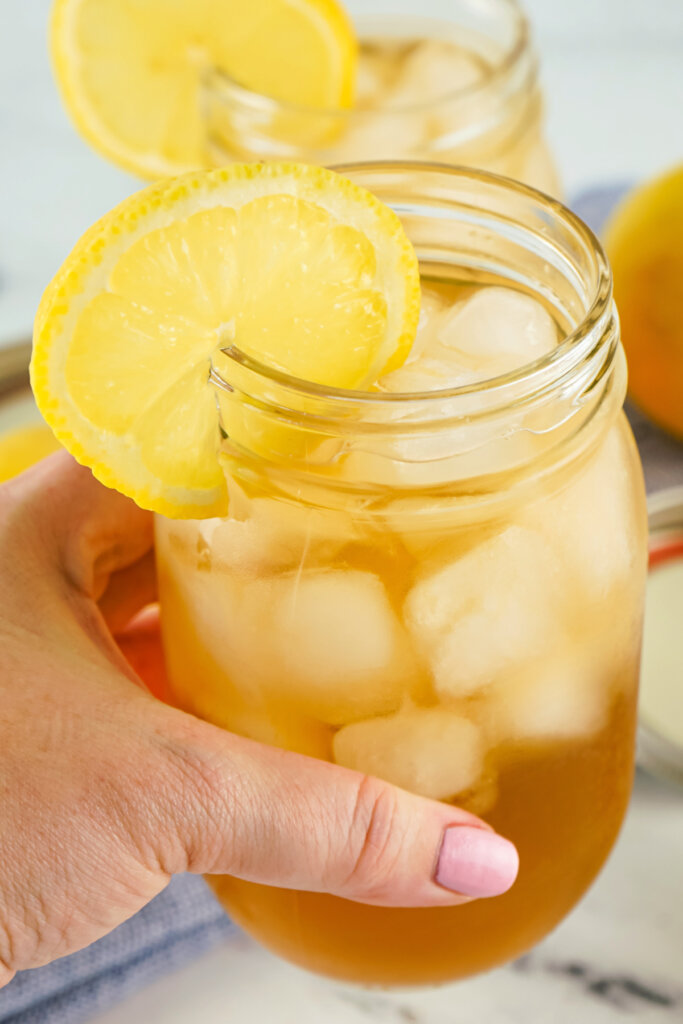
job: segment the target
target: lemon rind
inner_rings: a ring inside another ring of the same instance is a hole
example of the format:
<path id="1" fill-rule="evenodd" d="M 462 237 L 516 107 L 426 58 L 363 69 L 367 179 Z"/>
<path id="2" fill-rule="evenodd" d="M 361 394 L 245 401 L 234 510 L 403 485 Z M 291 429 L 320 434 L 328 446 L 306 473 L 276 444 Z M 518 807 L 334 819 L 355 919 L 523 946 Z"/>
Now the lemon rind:
<path id="1" fill-rule="evenodd" d="M 355 225 L 374 242 L 383 241 L 382 255 L 388 259 L 389 250 L 394 264 L 385 267 L 379 284 L 402 282 L 402 298 L 390 312 L 386 341 L 372 373 L 377 377 L 405 360 L 414 339 L 419 315 L 420 290 L 418 260 L 396 214 L 363 188 L 331 171 L 305 164 L 235 164 L 209 172 L 195 172 L 176 179 L 158 182 L 123 201 L 85 233 L 44 293 L 35 320 L 33 354 L 30 367 L 31 381 L 38 408 L 60 442 L 104 484 L 128 495 L 141 506 L 174 518 L 202 518 L 224 514 L 228 507 L 224 479 L 212 489 L 173 488 L 165 484 L 146 467 L 134 443 L 124 437 L 92 427 L 63 388 L 59 389 L 67 356 L 70 330 L 90 298 L 103 288 L 119 255 L 141 236 L 192 213 L 219 205 L 240 205 L 259 196 L 286 193 L 318 203 L 342 221 Z"/>

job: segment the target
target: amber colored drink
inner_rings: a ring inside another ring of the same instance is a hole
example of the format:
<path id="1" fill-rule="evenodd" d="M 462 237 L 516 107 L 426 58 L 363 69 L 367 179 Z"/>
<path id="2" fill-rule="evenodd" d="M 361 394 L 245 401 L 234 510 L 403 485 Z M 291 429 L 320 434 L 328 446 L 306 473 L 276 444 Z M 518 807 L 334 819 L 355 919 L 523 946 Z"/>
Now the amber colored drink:
<path id="1" fill-rule="evenodd" d="M 474 974 L 515 958 L 554 928 L 585 891 L 606 858 L 620 827 L 631 789 L 631 748 L 635 717 L 635 700 L 631 695 L 615 704 L 605 729 L 591 741 L 549 744 L 544 751 L 518 750 L 498 775 L 499 798 L 485 817 L 498 832 L 514 840 L 520 853 L 521 871 L 515 886 L 504 896 L 453 909 L 403 909 L 367 907 L 330 896 L 262 886 L 228 877 L 212 877 L 209 882 L 236 922 L 273 951 L 302 966 L 333 977 L 362 983 L 398 986 L 441 982 Z M 635 678 L 619 681 L 619 688 L 635 694 Z"/>
<path id="2" fill-rule="evenodd" d="M 635 448 L 623 415 L 616 409 L 608 419 L 589 425 L 557 464 L 541 473 L 547 435 L 514 428 L 481 448 L 466 442 L 453 461 L 447 426 L 430 435 L 348 443 L 331 451 L 324 482 L 330 502 L 278 472 L 245 473 L 242 458 L 226 459 L 232 509 L 227 520 L 158 523 L 157 545 L 168 670 L 179 706 L 248 737 L 376 775 L 428 797 L 452 802 L 479 815 L 516 843 L 522 860 L 519 880 L 506 896 L 449 909 L 382 909 L 323 895 L 272 888 L 228 877 L 212 877 L 210 883 L 232 917 L 267 947 L 302 966 L 341 979 L 384 985 L 433 983 L 482 971 L 518 955 L 554 927 L 582 895 L 605 860 L 620 827 L 631 788 L 645 556 L 645 528 L 642 486 Z M 377 384 L 384 393 L 463 385 L 555 349 L 563 330 L 535 300 L 506 287 L 424 279 L 422 322 L 410 362 Z M 499 501 L 489 508 L 472 484 L 451 493 L 458 464 L 480 482 L 499 469 L 499 460 L 519 468 L 500 475 Z M 350 485 L 358 479 L 373 481 L 374 490 L 357 494 Z"/>

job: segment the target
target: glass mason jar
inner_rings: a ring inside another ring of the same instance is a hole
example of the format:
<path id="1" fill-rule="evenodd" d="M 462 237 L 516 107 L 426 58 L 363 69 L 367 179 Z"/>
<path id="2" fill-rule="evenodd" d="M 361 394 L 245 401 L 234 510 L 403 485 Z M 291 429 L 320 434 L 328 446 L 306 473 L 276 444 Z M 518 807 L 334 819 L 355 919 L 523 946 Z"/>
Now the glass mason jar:
<path id="1" fill-rule="evenodd" d="M 216 69 L 204 76 L 202 97 L 209 163 L 221 165 L 232 160 L 287 159 L 324 165 L 382 159 L 420 159 L 479 167 L 518 179 L 557 196 L 559 189 L 557 175 L 543 135 L 537 58 L 534 53 L 528 23 L 515 0 L 451 0 L 446 16 L 440 0 L 422 0 L 419 15 L 389 14 L 380 0 L 367 0 L 357 25 L 360 47 L 356 105 L 352 109 L 326 110 L 295 107 L 247 90 Z"/>
<path id="2" fill-rule="evenodd" d="M 225 432 L 222 454 L 231 496 L 228 518 L 199 521 L 156 520 L 163 635 L 171 683 L 178 706 L 242 735 L 359 769 L 425 795 L 455 803 L 481 816 L 516 843 L 522 859 L 518 882 L 503 896 L 448 909 L 387 909 L 224 877 L 209 880 L 231 916 L 266 946 L 300 965 L 337 978 L 382 985 L 432 983 L 479 972 L 517 956 L 550 931 L 580 897 L 600 869 L 618 833 L 631 790 L 646 554 L 646 511 L 639 459 L 622 410 L 626 377 L 608 266 L 596 238 L 570 211 L 540 193 L 484 172 L 417 164 L 367 164 L 344 171 L 398 211 L 418 254 L 426 281 L 506 284 L 536 297 L 551 313 L 567 338 L 548 355 L 518 371 L 470 386 L 418 395 L 339 391 L 288 378 L 229 348 L 213 372 Z"/>

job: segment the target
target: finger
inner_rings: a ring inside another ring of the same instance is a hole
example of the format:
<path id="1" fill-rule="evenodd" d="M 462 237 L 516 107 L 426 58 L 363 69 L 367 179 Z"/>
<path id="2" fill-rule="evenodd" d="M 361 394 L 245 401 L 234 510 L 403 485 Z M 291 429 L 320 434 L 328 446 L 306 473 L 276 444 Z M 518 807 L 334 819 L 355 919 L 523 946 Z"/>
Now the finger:
<path id="1" fill-rule="evenodd" d="M 154 771 L 150 792 L 153 814 L 147 825 L 150 843 L 155 835 L 167 837 L 166 847 L 159 852 L 166 870 L 224 873 L 260 883 L 303 890 L 327 892 L 351 900 L 386 906 L 447 906 L 471 898 L 499 895 L 513 884 L 519 866 L 515 847 L 473 816 L 454 807 L 414 795 L 378 780 L 325 762 L 257 744 L 201 722 L 171 708 L 163 708 L 160 733 L 166 769 Z"/>
<path id="2" fill-rule="evenodd" d="M 140 559 L 128 567 L 112 573 L 105 590 L 98 603 L 103 616 L 110 630 L 114 635 L 122 632 L 140 610 L 157 599 L 157 586 L 154 553 L 150 550 Z"/>
<path id="3" fill-rule="evenodd" d="M 151 549 L 153 544 L 153 515 L 140 508 L 131 500 L 99 483 L 88 469 L 80 465 L 66 452 L 60 451 L 47 458 L 8 484 L 5 516 L 11 516 L 14 527 L 20 530 L 22 523 L 34 532 L 33 542 L 42 544 L 42 554 L 49 560 L 56 557 L 64 574 L 79 591 L 96 600 L 101 597 L 107 586 L 111 574 L 135 563 Z"/>

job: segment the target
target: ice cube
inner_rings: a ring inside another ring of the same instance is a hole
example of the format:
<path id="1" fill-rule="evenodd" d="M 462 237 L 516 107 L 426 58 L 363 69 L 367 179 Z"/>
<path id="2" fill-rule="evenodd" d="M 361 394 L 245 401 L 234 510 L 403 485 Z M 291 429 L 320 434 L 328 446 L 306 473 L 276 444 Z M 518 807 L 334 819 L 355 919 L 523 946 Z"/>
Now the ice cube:
<path id="1" fill-rule="evenodd" d="M 209 715 L 204 712 L 201 716 L 226 729 L 258 742 L 325 760 L 330 760 L 332 756 L 332 728 L 319 721 L 303 716 L 295 711 L 272 701 L 265 703 L 256 702 L 252 705 L 236 702 L 231 703 L 223 701 L 218 704 L 214 703 L 209 709 Z"/>
<path id="2" fill-rule="evenodd" d="M 360 58 L 357 67 L 355 103 L 355 109 L 365 110 L 384 106 L 386 101 L 386 93 L 391 82 L 391 63 L 381 51 L 371 45 L 366 44 L 361 46 Z"/>
<path id="3" fill-rule="evenodd" d="M 282 701 L 265 693 L 259 682 L 259 673 L 263 667 L 257 643 L 242 648 L 240 634 L 223 629 L 204 638 L 200 645 L 193 642 L 193 629 L 186 620 L 183 631 L 183 642 L 169 645 L 167 661 L 176 703 L 185 710 L 220 727 L 260 742 L 322 759 L 331 759 L 332 729 L 323 723 L 305 716 Z M 217 610 L 215 606 L 210 611 L 215 616 Z M 239 625 L 249 625 L 243 619 Z"/>
<path id="4" fill-rule="evenodd" d="M 271 572 L 306 564 L 318 564 L 330 560 L 340 548 L 355 538 L 356 534 L 350 515 L 339 511 L 329 511 L 269 498 L 255 498 L 245 503 L 232 518 L 203 520 L 198 526 L 198 545 L 209 561 L 237 573 Z"/>
<path id="5" fill-rule="evenodd" d="M 538 301 L 513 289 L 492 286 L 483 288 L 449 308 L 428 311 L 421 325 L 409 360 L 400 368 L 380 380 L 380 387 L 387 391 L 424 391 L 463 386 L 518 369 L 553 350 L 558 343 L 557 329 L 550 315 Z"/>
<path id="6" fill-rule="evenodd" d="M 453 712 L 439 708 L 415 708 L 391 716 L 368 719 L 343 727 L 333 738 L 333 752 L 336 763 L 370 775 L 377 776 L 397 786 L 434 799 L 451 799 L 461 792 L 473 789 L 482 774 L 484 754 L 479 731 L 473 723 Z"/>
<path id="7" fill-rule="evenodd" d="M 411 555 L 421 562 L 421 573 L 435 565 L 437 558 L 442 565 L 461 556 L 477 543 L 488 535 L 469 521 L 459 525 L 454 514 L 452 497 L 439 498 L 431 497 L 397 498 L 388 503 L 383 513 L 383 521 L 387 529 L 399 537 L 401 543 Z"/>
<path id="8" fill-rule="evenodd" d="M 406 362 L 408 364 L 416 360 L 433 341 L 436 337 L 437 326 L 442 315 L 450 308 L 448 303 L 440 293 L 423 283 L 421 287 L 420 309 L 419 322 L 415 338 Z"/>
<path id="9" fill-rule="evenodd" d="M 405 410 L 399 406 L 387 408 L 387 415 L 402 432 L 388 437 L 384 444 L 384 464 L 372 469 L 370 478 L 398 485 L 436 486 L 458 477 L 457 469 L 451 460 L 459 454 L 460 436 L 444 427 L 444 422 L 454 411 L 453 399 L 436 399 L 432 401 L 431 412 L 434 425 L 431 430 L 411 431 L 411 418 L 425 414 L 423 409 Z M 385 392 L 396 394 L 412 394 L 438 391 L 466 386 L 476 381 L 476 374 L 439 345 L 436 335 L 437 325 L 445 314 L 434 307 L 425 313 L 425 323 L 414 344 L 410 358 L 404 365 L 379 380 L 378 387 Z"/>
<path id="10" fill-rule="evenodd" d="M 618 588 L 626 588 L 633 579 L 643 581 L 645 570 L 645 543 L 646 519 L 644 503 L 634 485 L 634 473 L 639 474 L 634 442 L 626 426 L 622 422 L 613 427 L 599 449 L 585 466 L 560 490 L 530 507 L 526 520 L 534 527 L 543 530 L 556 545 L 563 558 L 568 586 L 575 581 L 578 587 L 576 600 L 584 605 L 603 605 L 606 597 Z"/>
<path id="11" fill-rule="evenodd" d="M 407 394 L 448 389 L 465 386 L 476 381 L 476 374 L 469 368 L 461 364 L 455 359 L 441 359 L 433 357 L 427 349 L 423 354 L 382 378 L 379 382 L 380 389 L 392 393 L 403 393 Z"/>
<path id="12" fill-rule="evenodd" d="M 268 601 L 262 605 L 261 628 L 268 635 L 273 676 L 271 684 L 306 714 L 333 724 L 341 724 L 370 716 L 389 712 L 397 708 L 414 671 L 409 645 L 379 577 L 373 573 L 357 570 L 320 570 L 276 578 L 270 581 Z"/>
<path id="13" fill-rule="evenodd" d="M 405 402 L 387 405 L 386 419 L 393 422 L 393 431 L 385 438 L 379 435 L 363 442 L 365 452 L 352 452 L 344 467 L 348 476 L 366 471 L 364 478 L 395 486 L 438 486 L 468 477 L 497 473 L 526 464 L 538 454 L 539 440 L 519 423 L 508 421 L 504 432 L 490 422 L 467 419 L 481 410 L 482 398 L 474 391 L 454 399 L 436 395 L 431 401 L 431 429 L 411 430 L 411 421 L 425 415 L 424 404 L 412 407 Z M 542 328 L 549 327 L 550 339 L 546 336 L 547 350 L 555 344 L 556 332 L 550 317 L 537 302 L 510 289 L 489 287 L 449 308 L 427 299 L 424 319 L 406 364 L 377 381 L 379 389 L 389 393 L 433 392 L 472 385 L 527 361 L 535 356 L 519 357 L 520 346 L 542 348 Z M 527 333 L 516 341 L 518 357 L 501 356 L 502 347 L 512 342 L 501 338 L 501 316 L 515 328 L 513 312 Z M 480 354 L 472 354 L 476 347 L 468 329 L 479 325 L 484 332 L 496 321 L 498 334 L 488 339 Z M 462 352 L 454 343 L 462 339 Z"/>
<path id="14" fill-rule="evenodd" d="M 552 351 L 557 346 L 558 333 L 555 323 L 540 303 L 526 294 L 507 287 L 489 286 L 474 293 L 471 297 L 455 305 L 440 321 L 438 332 L 439 342 L 453 353 L 453 358 L 476 370 L 478 378 L 482 379 L 512 371 L 532 362 Z"/>
<path id="15" fill-rule="evenodd" d="M 272 712 L 279 724 L 307 716 L 337 723 L 394 709 L 399 704 L 413 664 L 407 641 L 378 576 L 362 571 L 311 570 L 256 577 L 238 573 L 234 566 L 199 562 L 192 546 L 170 553 L 169 531 L 165 530 L 159 535 L 160 585 L 173 684 L 186 710 L 271 743 L 273 733 L 256 735 L 250 725 L 238 728 L 237 713 L 251 721 L 254 707 L 284 707 L 283 714 Z M 281 746 L 291 746 L 294 741 L 282 741 Z M 307 734 L 305 721 L 300 728 Z"/>
<path id="16" fill-rule="evenodd" d="M 187 710 L 234 728 L 238 710 L 284 704 L 298 715 L 336 725 L 397 709 L 410 685 L 420 680 L 408 641 L 377 574 L 358 570 L 311 570 L 257 578 L 235 576 L 233 572 L 215 566 L 203 571 L 188 565 L 172 581 L 165 572 L 162 595 L 168 608 L 167 626 L 183 638 L 170 645 L 176 666 L 174 682 L 182 692 Z"/>
<path id="17" fill-rule="evenodd" d="M 492 695 L 492 719 L 497 742 L 548 742 L 586 738 L 596 735 L 607 723 L 612 695 L 612 682 L 609 670 L 599 652 L 580 648 L 553 655 L 507 680 L 501 681 Z"/>
<path id="18" fill-rule="evenodd" d="M 499 790 L 498 771 L 489 765 L 475 785 L 457 795 L 457 803 L 460 808 L 480 817 L 486 816 L 495 806 L 499 797 Z"/>
<path id="19" fill-rule="evenodd" d="M 355 115 L 350 120 L 348 128 L 337 144 L 337 159 L 374 159 L 424 155 L 425 148 L 433 141 L 436 121 L 434 101 L 451 95 L 458 90 L 468 88 L 482 78 L 483 69 L 477 59 L 451 44 L 436 40 L 424 40 L 416 45 L 402 63 L 392 85 L 371 61 L 363 60 Z M 388 65 L 385 60 L 380 59 L 380 64 Z"/>
<path id="20" fill-rule="evenodd" d="M 403 366 L 380 379 L 378 383 L 381 390 L 393 393 L 410 393 L 439 390 L 463 386 L 477 379 L 471 367 L 459 360 L 457 354 L 442 345 L 439 337 L 440 327 L 448 313 L 450 307 L 438 293 L 422 287 L 420 318 L 415 339 L 408 358 Z"/>
<path id="21" fill-rule="evenodd" d="M 415 153 L 415 147 L 419 145 L 425 130 L 423 123 L 424 119 L 413 115 L 408 119 L 400 119 L 382 109 L 358 110 L 344 134 L 338 141 L 335 152 L 337 160 L 350 161 L 388 159 L 404 157 Z"/>
<path id="22" fill-rule="evenodd" d="M 527 528 L 511 525 L 493 538 L 484 541 L 456 560 L 419 579 L 407 595 L 404 611 L 406 624 L 430 665 L 437 694 L 444 700 L 460 698 L 489 686 L 510 669 L 538 657 L 557 634 L 562 616 L 563 577 L 554 551 L 542 535 Z"/>
<path id="23" fill-rule="evenodd" d="M 181 690 L 188 709 L 208 718 L 208 709 L 242 700 L 251 703 L 263 694 L 272 674 L 271 660 L 267 656 L 268 632 L 266 628 L 270 590 L 268 581 L 241 577 L 228 568 L 197 564 L 196 556 L 190 554 L 183 560 L 176 555 L 173 560 L 160 559 L 159 587 L 170 672 L 176 691 Z M 208 701 L 202 709 L 197 701 Z"/>
<path id="24" fill-rule="evenodd" d="M 386 96 L 386 107 L 403 107 L 416 106 L 446 98 L 457 91 L 471 88 L 482 79 L 484 68 L 476 56 L 449 42 L 435 39 L 426 39 L 418 42 L 404 61 L 393 87 Z"/>

